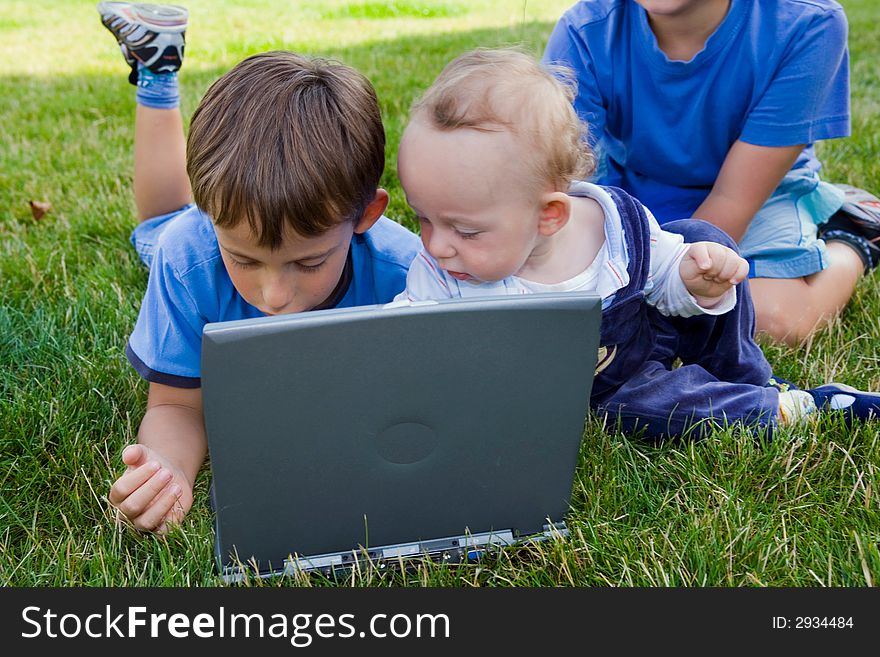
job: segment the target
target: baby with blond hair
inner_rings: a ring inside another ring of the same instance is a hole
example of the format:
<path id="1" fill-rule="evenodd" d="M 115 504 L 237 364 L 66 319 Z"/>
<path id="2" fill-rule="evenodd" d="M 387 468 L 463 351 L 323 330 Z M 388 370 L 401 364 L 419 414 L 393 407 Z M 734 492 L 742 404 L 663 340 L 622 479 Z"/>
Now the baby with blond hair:
<path id="1" fill-rule="evenodd" d="M 878 414 L 880 396 L 833 383 L 810 391 L 771 386 L 772 370 L 754 339 L 755 319 L 747 281 L 748 265 L 725 232 L 705 222 L 689 219 L 666 223 L 662 229 L 647 208 L 623 190 L 583 182 L 595 166 L 584 126 L 571 105 L 575 90 L 565 80 L 565 70 L 548 68 L 516 49 L 478 49 L 454 59 L 414 106 L 398 150 L 398 173 L 409 203 L 419 218 L 423 248 L 409 269 L 406 289 L 398 298 L 412 300 L 549 292 L 592 291 L 601 295 L 603 311 L 599 360 L 591 398 L 592 409 L 620 422 L 623 430 L 643 430 L 650 439 L 702 434 L 715 424 L 736 422 L 761 431 L 804 418 L 817 410 L 842 409 L 850 420 Z"/>

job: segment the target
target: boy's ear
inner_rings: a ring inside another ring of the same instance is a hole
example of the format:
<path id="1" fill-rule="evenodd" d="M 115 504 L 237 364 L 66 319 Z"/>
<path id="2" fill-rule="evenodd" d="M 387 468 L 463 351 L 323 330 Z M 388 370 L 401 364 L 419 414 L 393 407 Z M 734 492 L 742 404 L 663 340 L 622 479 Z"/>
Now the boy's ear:
<path id="1" fill-rule="evenodd" d="M 569 219 L 571 214 L 571 198 L 566 194 L 562 192 L 553 192 L 543 195 L 539 217 L 539 231 L 542 236 L 551 236 L 565 226 Z"/>
<path id="2" fill-rule="evenodd" d="M 374 199 L 367 205 L 359 222 L 355 225 L 354 232 L 359 234 L 365 232 L 375 224 L 382 215 L 386 209 L 389 201 L 389 196 L 386 190 L 378 187 Z"/>

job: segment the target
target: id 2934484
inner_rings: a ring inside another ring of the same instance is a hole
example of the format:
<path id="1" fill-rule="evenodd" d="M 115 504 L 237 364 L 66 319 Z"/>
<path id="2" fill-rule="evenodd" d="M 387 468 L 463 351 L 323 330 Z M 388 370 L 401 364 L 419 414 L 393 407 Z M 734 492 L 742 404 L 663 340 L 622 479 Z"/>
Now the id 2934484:
<path id="1" fill-rule="evenodd" d="M 774 616 L 772 619 L 772 628 L 778 630 L 787 630 L 791 629 L 800 630 L 835 629 L 854 629 L 854 622 L 852 616 Z"/>

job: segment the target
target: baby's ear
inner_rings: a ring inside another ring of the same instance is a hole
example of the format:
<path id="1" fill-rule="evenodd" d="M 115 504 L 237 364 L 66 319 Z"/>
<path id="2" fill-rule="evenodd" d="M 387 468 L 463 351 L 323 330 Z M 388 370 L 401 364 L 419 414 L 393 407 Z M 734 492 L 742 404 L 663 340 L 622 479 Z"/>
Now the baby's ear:
<path id="1" fill-rule="evenodd" d="M 378 188 L 374 198 L 366 207 L 361 218 L 355 226 L 354 232 L 359 234 L 365 232 L 374 225 L 382 215 L 387 207 L 389 200 L 389 196 L 386 190 Z"/>
<path id="2" fill-rule="evenodd" d="M 571 198 L 566 194 L 562 192 L 552 192 L 544 195 L 542 202 L 539 218 L 539 231 L 542 236 L 550 236 L 554 234 L 564 227 L 570 218 L 571 210 Z"/>

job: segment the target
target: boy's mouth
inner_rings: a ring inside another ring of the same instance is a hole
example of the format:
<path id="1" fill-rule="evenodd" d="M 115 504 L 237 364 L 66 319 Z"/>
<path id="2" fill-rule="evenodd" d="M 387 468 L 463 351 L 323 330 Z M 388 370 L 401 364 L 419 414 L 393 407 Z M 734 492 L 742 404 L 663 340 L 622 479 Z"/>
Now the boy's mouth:
<path id="1" fill-rule="evenodd" d="M 449 275 L 456 279 L 460 281 L 464 281 L 468 280 L 472 278 L 469 274 L 450 270 L 446 270 Z"/>

